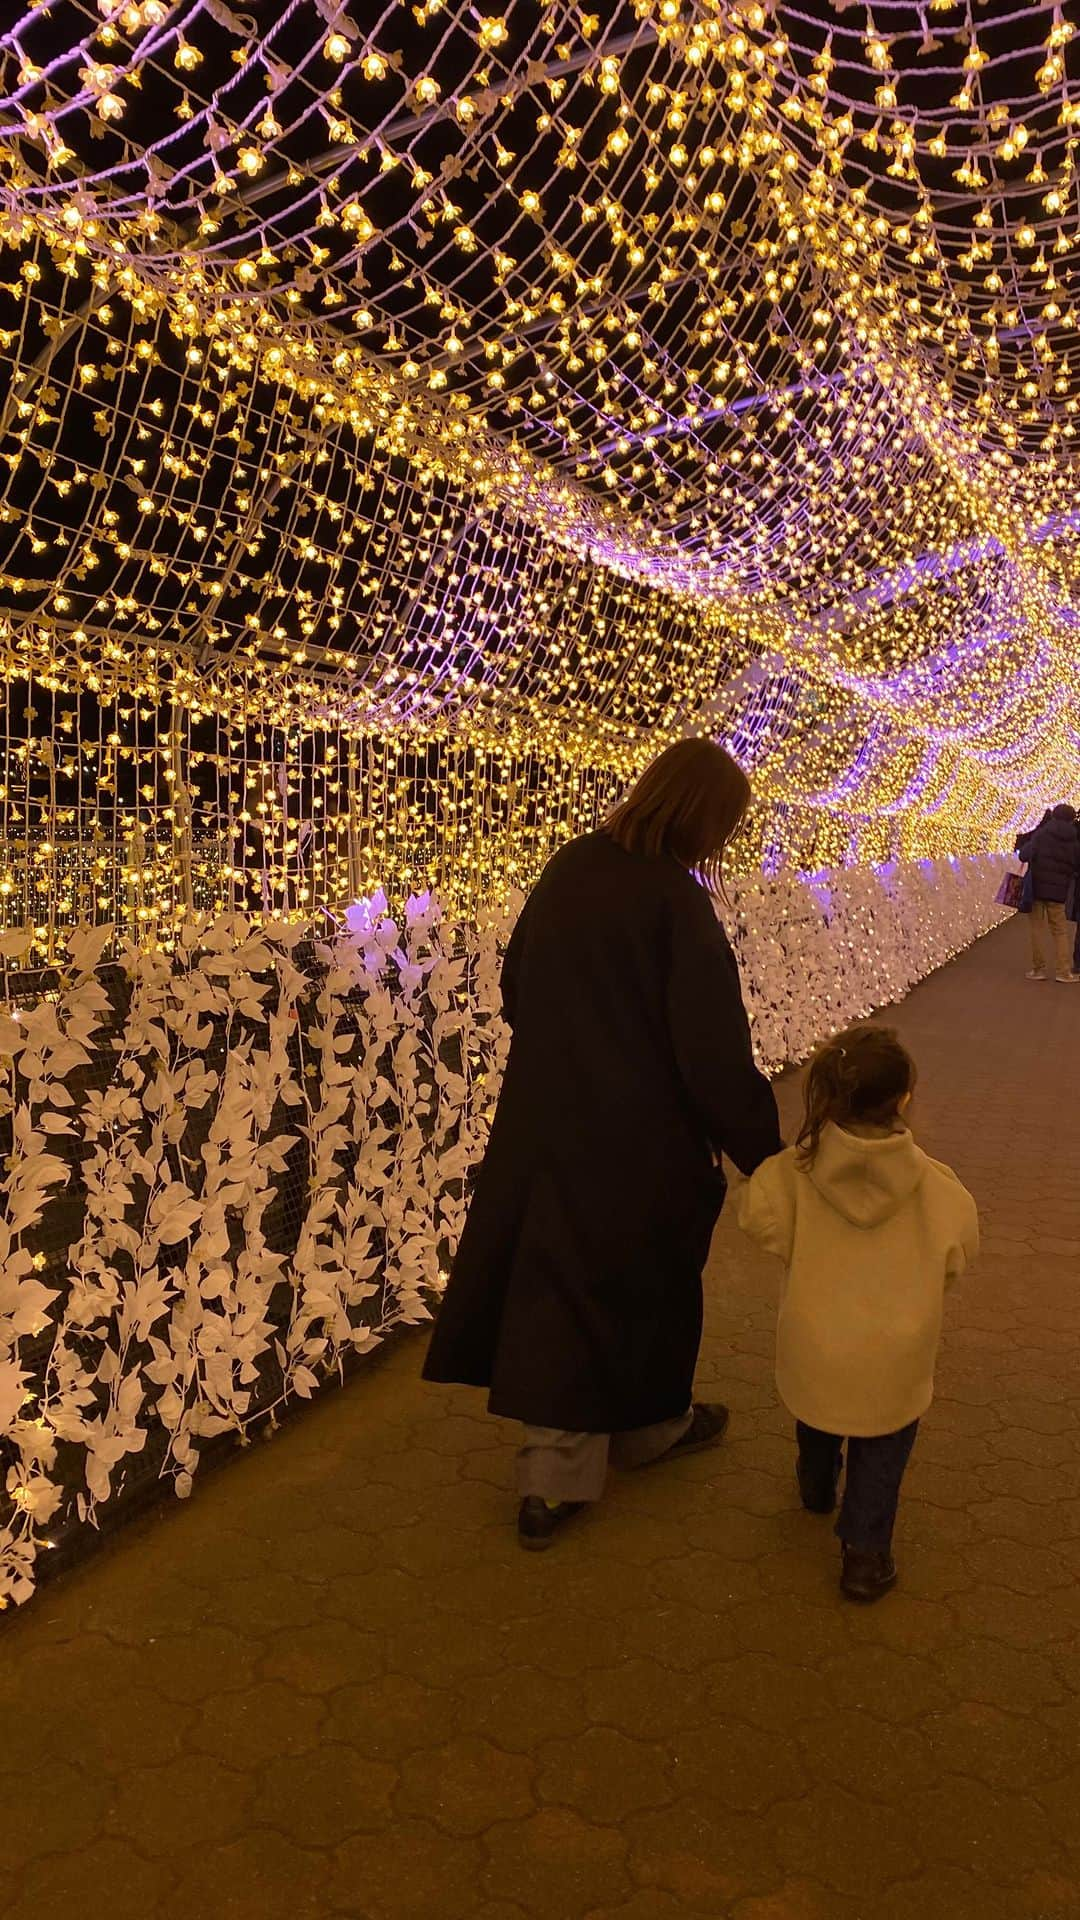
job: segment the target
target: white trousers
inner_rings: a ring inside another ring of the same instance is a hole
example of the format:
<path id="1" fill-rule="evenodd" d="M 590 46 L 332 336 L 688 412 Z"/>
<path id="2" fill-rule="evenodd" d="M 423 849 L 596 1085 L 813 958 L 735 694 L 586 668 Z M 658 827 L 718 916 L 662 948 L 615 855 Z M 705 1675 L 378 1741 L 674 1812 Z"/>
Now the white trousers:
<path id="1" fill-rule="evenodd" d="M 523 1496 L 537 1495 L 549 1501 L 598 1501 L 603 1491 L 609 1462 L 622 1470 L 640 1467 L 657 1460 L 681 1438 L 691 1424 L 692 1409 L 682 1415 L 655 1425 L 609 1434 L 568 1431 L 527 1425 L 518 1457 L 518 1492 Z"/>

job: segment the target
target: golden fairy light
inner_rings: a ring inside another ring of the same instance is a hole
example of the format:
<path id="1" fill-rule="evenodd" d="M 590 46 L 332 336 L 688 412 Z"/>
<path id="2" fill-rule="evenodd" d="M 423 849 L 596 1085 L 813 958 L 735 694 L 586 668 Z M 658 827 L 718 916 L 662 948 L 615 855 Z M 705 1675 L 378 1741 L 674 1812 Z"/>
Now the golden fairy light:
<path id="1" fill-rule="evenodd" d="M 1077 90 L 1073 33 L 1060 8 L 1032 7 L 1025 43 L 915 7 L 872 15 L 699 0 L 644 0 L 602 11 L 520 0 L 491 14 L 448 0 L 367 10 L 310 5 L 248 33 L 237 16 L 150 0 L 90 15 L 76 5 L 27 12 L 0 151 L 0 346 L 9 371 L 0 423 L 0 646 L 7 690 L 0 912 L 46 932 L 88 908 L 125 914 L 145 938 L 167 937 L 197 899 L 308 914 L 369 885 L 438 884 L 463 906 L 530 876 L 557 839 L 590 824 L 647 754 L 686 730 L 714 730 L 753 769 L 759 804 L 745 862 L 780 838 L 793 865 L 995 847 L 1020 815 L 1074 790 L 1079 723 L 1075 631 Z"/>

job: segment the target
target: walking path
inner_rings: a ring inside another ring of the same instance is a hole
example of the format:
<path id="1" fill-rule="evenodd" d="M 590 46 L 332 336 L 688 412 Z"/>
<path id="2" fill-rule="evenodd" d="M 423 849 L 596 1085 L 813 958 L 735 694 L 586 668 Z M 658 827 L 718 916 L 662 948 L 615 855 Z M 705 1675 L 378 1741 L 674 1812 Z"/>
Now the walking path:
<path id="1" fill-rule="evenodd" d="M 871 1611 L 840 1603 L 829 1523 L 802 1514 L 793 1495 L 791 1438 L 771 1385 L 773 1271 L 724 1223 L 713 1256 L 699 1388 L 734 1408 L 724 1450 L 615 1482 L 604 1508 L 545 1556 L 522 1555 L 512 1533 L 512 1430 L 486 1418 L 478 1395 L 419 1384 L 420 1343 L 404 1340 L 367 1375 L 201 1485 L 190 1503 L 140 1521 L 0 1631 L 0 1913 L 10 1920 L 322 1920 L 914 1920 L 1073 1920 L 1080 1907 L 1080 990 L 1027 984 L 1022 928 L 1013 922 L 912 994 L 895 1019 L 923 1068 L 916 1125 L 928 1149 L 956 1165 L 984 1210 L 985 1258 L 951 1302 L 938 1397 L 917 1445 L 897 1535 L 903 1586 Z"/>

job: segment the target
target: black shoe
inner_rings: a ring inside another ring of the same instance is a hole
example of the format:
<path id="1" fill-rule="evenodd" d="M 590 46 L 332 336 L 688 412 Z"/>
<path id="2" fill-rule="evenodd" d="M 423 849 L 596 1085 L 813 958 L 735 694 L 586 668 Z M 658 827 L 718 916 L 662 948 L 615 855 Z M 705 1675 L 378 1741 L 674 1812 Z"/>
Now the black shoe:
<path id="1" fill-rule="evenodd" d="M 693 1403 L 690 1424 L 679 1440 L 648 1464 L 656 1464 L 709 1448 L 717 1444 L 723 1436 L 729 1421 L 729 1409 L 722 1404 Z"/>
<path id="2" fill-rule="evenodd" d="M 557 1532 L 572 1517 L 582 1510 L 587 1502 L 561 1502 L 551 1507 L 542 1497 L 533 1495 L 522 1499 L 518 1517 L 518 1538 L 521 1546 L 530 1551 L 543 1551 L 551 1545 Z"/>
<path id="3" fill-rule="evenodd" d="M 823 1496 L 819 1489 L 810 1487 L 805 1479 L 801 1462 L 796 1463 L 796 1477 L 802 1504 L 805 1510 L 815 1515 L 830 1515 L 836 1510 L 838 1478 L 833 1479 L 831 1494 Z"/>
<path id="4" fill-rule="evenodd" d="M 897 1580 L 897 1570 L 890 1552 L 859 1552 L 843 1543 L 841 1589 L 847 1598 L 862 1602 L 871 1602 L 877 1600 L 894 1586 Z"/>

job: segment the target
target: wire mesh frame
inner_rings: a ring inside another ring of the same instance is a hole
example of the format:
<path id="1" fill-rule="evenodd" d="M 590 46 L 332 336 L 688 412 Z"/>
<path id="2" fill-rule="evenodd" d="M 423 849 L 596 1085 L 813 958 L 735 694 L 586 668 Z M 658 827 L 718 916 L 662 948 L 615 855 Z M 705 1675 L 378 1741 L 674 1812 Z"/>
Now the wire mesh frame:
<path id="1" fill-rule="evenodd" d="M 71 925 L 106 921 L 140 945 L 170 940 L 183 916 L 236 910 L 306 919 L 340 918 L 350 903 L 381 889 L 395 899 L 433 887 L 449 909 L 469 911 L 514 886 L 527 886 L 563 837 L 595 826 L 621 790 L 619 776 L 504 748 L 355 736 L 340 730 L 263 725 L 122 693 L 78 698 L 32 679 L 0 685 L 0 927 L 33 929 L 37 954 L 55 962 Z"/>
<path id="2" fill-rule="evenodd" d="M 107 544 L 118 621 L 160 596 L 162 551 L 199 571 L 197 513 L 179 481 L 178 437 L 227 535 L 179 629 L 239 644 L 222 614 L 259 526 L 287 502 L 279 548 L 311 560 L 305 612 L 332 611 L 323 571 L 338 539 L 301 523 L 325 498 L 316 464 L 325 456 L 339 478 L 352 460 L 339 419 L 322 406 L 345 335 L 374 339 L 378 365 L 447 381 L 448 395 L 591 491 L 580 514 L 629 501 L 651 568 L 663 547 L 699 578 L 721 548 L 754 598 L 798 590 L 815 605 L 841 581 L 873 596 L 876 572 L 892 563 L 897 507 L 938 561 L 959 541 L 1038 538 L 1040 529 L 1013 498 L 1074 493 L 1065 440 L 1073 398 L 1063 303 L 1046 302 L 1037 260 L 1064 247 L 1078 43 L 1048 5 L 967 14 L 959 42 L 934 40 L 922 6 L 894 0 L 875 29 L 842 7 L 751 9 L 733 34 L 724 9 L 614 8 L 587 27 L 576 9 L 517 6 L 477 23 L 467 7 L 419 8 L 401 54 L 381 51 L 392 9 L 328 39 L 324 13 L 297 5 L 234 48 L 228 20 L 188 5 L 137 23 L 103 119 L 87 54 L 92 8 L 50 9 L 48 78 L 13 58 L 12 110 L 36 106 L 24 143 L 45 164 L 24 171 L 17 143 L 9 198 L 28 256 L 13 286 L 16 432 L 27 456 L 7 510 L 38 552 L 69 532 L 63 598 L 85 594 L 75 524 Z M 1046 711 L 1045 689 L 1069 671 L 1053 568 L 1022 567 L 1033 641 L 1016 671 L 998 660 L 1006 737 L 1014 710 Z M 320 396 L 305 425 L 304 385 L 238 377 L 221 396 L 199 336 L 221 321 L 225 357 L 292 304 L 294 347 Z M 438 520 L 425 486 L 405 485 L 399 460 L 354 460 L 345 513 L 364 504 L 428 527 Z M 272 423 L 263 472 L 224 495 L 194 428 L 222 400 L 221 449 Z M 121 484 L 79 513 L 80 407 L 102 414 L 102 466 Z M 200 264 L 195 326 L 171 346 L 142 290 L 163 291 L 174 320 L 189 258 Z M 1021 753 L 987 764 L 1002 783 L 1029 778 L 1039 728 L 1018 720 Z M 134 280 L 109 321 L 100 276 L 116 243 Z M 1057 777 L 1065 739 L 1060 701 L 1049 714 L 1039 778 Z M 122 495 L 133 490 L 165 540 L 132 542 Z M 851 246 L 861 294 L 846 320 L 833 266 Z M 918 648 L 919 621 L 896 620 L 882 639 L 883 659 Z M 965 609 L 934 667 L 963 681 Z M 507 485 L 508 466 L 471 429 L 467 441 L 487 479 Z M 839 163 L 835 194 L 813 186 L 823 131 Z M 420 412 L 414 376 L 365 395 Z M 175 386 L 128 389 L 126 365 L 149 374 L 157 353 Z M 609 702 L 637 669 L 629 651 L 610 666 Z M 165 409 L 160 460 L 144 450 L 153 417 L 137 409 Z M 601 333 L 605 374 L 594 393 L 590 347 Z M 427 421 L 451 445 L 453 406 Z M 55 397 L 34 402 L 34 381 L 56 373 Z M 778 195 L 769 184 L 776 157 L 791 183 Z M 10 578 L 26 582 L 23 556 L 10 556 Z M 741 97 L 767 136 L 756 146 Z M 705 361 L 727 368 L 710 389 Z M 869 513 L 871 470 L 883 487 Z M 826 243 L 807 246 L 808 218 Z"/>

